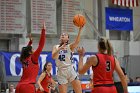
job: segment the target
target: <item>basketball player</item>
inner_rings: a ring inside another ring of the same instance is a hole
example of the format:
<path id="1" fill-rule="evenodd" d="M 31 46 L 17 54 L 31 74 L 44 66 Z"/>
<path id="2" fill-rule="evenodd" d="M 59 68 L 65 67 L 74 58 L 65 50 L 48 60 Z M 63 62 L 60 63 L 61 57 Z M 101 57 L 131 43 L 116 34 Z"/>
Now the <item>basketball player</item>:
<path id="1" fill-rule="evenodd" d="M 22 48 L 20 59 L 20 60 L 22 64 L 23 69 L 23 73 L 21 79 L 18 84 L 16 88 L 16 93 L 35 93 L 35 87 L 34 85 L 36 81 L 36 78 L 38 74 L 39 68 L 38 59 L 41 52 L 44 46 L 45 42 L 45 28 L 46 28 L 44 24 L 43 27 L 41 34 L 41 37 L 39 43 L 39 45 L 36 51 L 34 53 L 34 51 L 31 45 L 32 43 L 32 41 L 29 42 L 28 46 Z"/>
<path id="2" fill-rule="evenodd" d="M 55 82 L 52 78 L 51 72 L 52 68 L 52 63 L 50 62 L 46 62 L 46 64 L 44 66 L 43 71 L 38 80 L 39 90 L 38 88 L 37 93 L 51 93 L 51 87 L 54 87 L 55 83 Z"/>
<path id="3" fill-rule="evenodd" d="M 94 90 L 93 88 L 92 93 L 117 93 L 116 89 L 114 85 L 113 76 L 114 69 L 115 69 L 119 76 L 121 80 L 122 86 L 123 84 L 124 93 L 128 93 L 127 88 L 127 84 L 126 79 L 123 73 L 119 64 L 118 65 L 118 61 L 112 54 L 112 47 L 108 39 L 107 39 L 103 37 L 99 39 L 98 44 L 98 53 L 94 56 L 89 57 L 84 65 L 83 64 L 83 59 L 85 51 L 84 48 L 78 48 L 79 60 L 78 68 L 79 74 L 84 74 L 91 66 L 94 74 L 93 80 L 94 84 Z"/>
<path id="4" fill-rule="evenodd" d="M 82 27 L 80 27 L 79 30 L 78 34 L 74 42 L 69 44 L 69 35 L 66 33 L 62 33 L 60 37 L 60 43 L 59 45 L 55 45 L 53 48 L 52 53 L 52 58 L 56 60 L 56 65 L 58 68 L 57 79 L 59 84 L 58 88 L 59 86 L 59 92 L 62 93 L 67 93 L 67 84 L 70 82 L 75 92 L 76 93 L 82 93 L 80 81 L 79 80 L 76 72 L 73 66 L 72 65 L 72 54 L 74 51 L 74 50 L 78 45 L 80 41 L 80 36 Z"/>

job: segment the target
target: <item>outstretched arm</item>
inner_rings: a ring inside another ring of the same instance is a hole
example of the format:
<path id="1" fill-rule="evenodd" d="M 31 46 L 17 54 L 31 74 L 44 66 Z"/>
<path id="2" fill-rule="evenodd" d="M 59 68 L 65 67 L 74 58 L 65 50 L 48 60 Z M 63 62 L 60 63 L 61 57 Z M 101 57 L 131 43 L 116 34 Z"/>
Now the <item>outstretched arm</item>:
<path id="1" fill-rule="evenodd" d="M 79 74 L 83 74 L 86 73 L 89 68 L 93 65 L 93 66 L 97 64 L 97 58 L 94 56 L 89 57 L 84 65 L 83 64 L 83 59 L 85 51 L 84 48 L 78 48 L 79 60 L 78 66 L 78 70 Z"/>
<path id="2" fill-rule="evenodd" d="M 74 42 L 71 43 L 70 46 L 71 51 L 75 51 L 74 50 L 78 45 L 80 41 L 80 35 L 82 31 L 82 27 L 80 27 L 79 30 L 78 34 Z"/>
<path id="3" fill-rule="evenodd" d="M 40 54 L 41 53 L 45 43 L 45 29 L 46 31 L 45 27 L 46 29 L 45 25 L 44 23 L 43 28 L 41 32 L 41 35 L 39 43 L 37 50 L 33 53 L 32 58 L 33 62 L 38 63 L 38 59 Z"/>
<path id="4" fill-rule="evenodd" d="M 124 90 L 124 93 L 128 93 L 127 86 L 127 82 L 124 74 L 121 68 L 117 59 L 115 59 L 115 65 L 116 63 L 115 68 L 115 69 L 119 76 L 121 80 L 122 85 Z"/>

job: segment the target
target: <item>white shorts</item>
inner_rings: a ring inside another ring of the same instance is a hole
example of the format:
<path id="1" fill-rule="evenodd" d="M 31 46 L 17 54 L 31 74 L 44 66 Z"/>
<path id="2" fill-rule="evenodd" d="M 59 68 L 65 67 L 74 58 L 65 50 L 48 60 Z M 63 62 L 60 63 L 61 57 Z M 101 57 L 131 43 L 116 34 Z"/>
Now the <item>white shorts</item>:
<path id="1" fill-rule="evenodd" d="M 73 66 L 68 66 L 70 67 L 58 69 L 57 78 L 59 84 L 67 84 L 69 82 L 73 82 L 71 81 L 79 79 L 77 74 Z"/>

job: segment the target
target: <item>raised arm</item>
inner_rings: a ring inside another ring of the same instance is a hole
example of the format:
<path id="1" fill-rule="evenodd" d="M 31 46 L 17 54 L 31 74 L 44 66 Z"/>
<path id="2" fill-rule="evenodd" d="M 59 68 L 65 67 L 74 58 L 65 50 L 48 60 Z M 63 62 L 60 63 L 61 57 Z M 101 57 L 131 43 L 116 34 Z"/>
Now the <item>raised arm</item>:
<path id="1" fill-rule="evenodd" d="M 31 38 L 31 34 L 29 34 L 29 41 L 27 46 L 31 46 L 33 41 L 32 36 Z"/>
<path id="2" fill-rule="evenodd" d="M 41 84 L 41 81 L 45 78 L 46 74 L 44 71 L 40 76 L 37 82 L 38 86 L 39 84 L 39 88 L 41 91 L 45 91 L 44 90 Z"/>
<path id="3" fill-rule="evenodd" d="M 127 87 L 127 83 L 126 78 L 121 68 L 117 59 L 115 59 L 115 64 L 116 62 L 115 69 L 119 76 L 124 90 L 124 93 L 128 93 Z"/>
<path id="4" fill-rule="evenodd" d="M 79 74 L 83 74 L 87 72 L 87 70 L 93 65 L 94 67 L 97 63 L 97 59 L 96 56 L 92 56 L 88 58 L 85 64 L 83 66 L 83 59 L 85 51 L 84 48 L 78 48 L 79 60 L 78 66 L 78 70 Z"/>
<path id="5" fill-rule="evenodd" d="M 74 50 L 78 45 L 80 41 L 80 35 L 82 31 L 82 27 L 80 27 L 79 30 L 78 34 L 74 42 L 71 43 L 70 46 L 71 51 L 75 51 Z"/>
<path id="6" fill-rule="evenodd" d="M 43 25 L 43 29 L 42 29 L 39 43 L 37 50 L 33 53 L 32 58 L 33 62 L 38 63 L 38 59 L 40 54 L 41 53 L 45 43 L 45 25 Z"/>

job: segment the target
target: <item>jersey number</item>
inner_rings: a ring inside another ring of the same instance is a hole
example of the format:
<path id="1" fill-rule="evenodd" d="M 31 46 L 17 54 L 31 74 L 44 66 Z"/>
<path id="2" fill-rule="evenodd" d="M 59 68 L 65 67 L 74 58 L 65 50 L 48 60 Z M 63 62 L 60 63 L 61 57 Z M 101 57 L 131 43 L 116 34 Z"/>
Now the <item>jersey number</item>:
<path id="1" fill-rule="evenodd" d="M 106 71 L 110 71 L 111 69 L 111 62 L 110 61 L 106 61 Z"/>
<path id="2" fill-rule="evenodd" d="M 65 55 L 59 55 L 59 60 L 61 61 L 65 61 Z"/>

